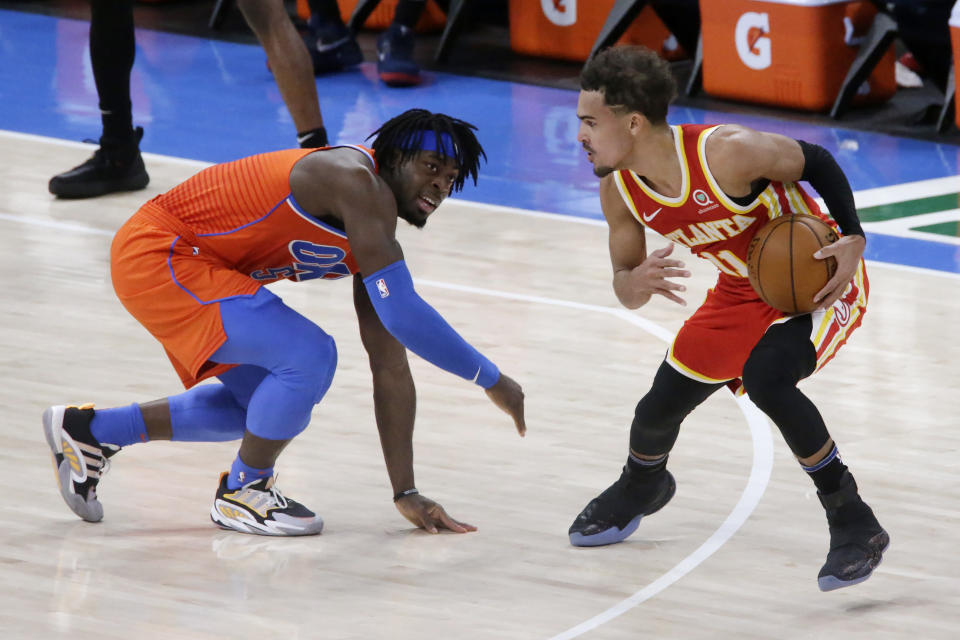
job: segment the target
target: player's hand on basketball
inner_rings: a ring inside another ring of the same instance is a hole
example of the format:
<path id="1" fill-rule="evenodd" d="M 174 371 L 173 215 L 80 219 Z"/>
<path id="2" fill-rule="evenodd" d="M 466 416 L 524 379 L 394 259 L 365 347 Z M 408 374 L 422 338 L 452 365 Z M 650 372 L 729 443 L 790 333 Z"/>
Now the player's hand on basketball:
<path id="1" fill-rule="evenodd" d="M 673 292 L 683 292 L 687 289 L 684 285 L 668 280 L 668 278 L 685 277 L 690 277 L 690 271 L 683 269 L 684 263 L 680 260 L 667 258 L 673 252 L 674 245 L 670 244 L 665 247 L 652 251 L 643 262 L 632 270 L 631 276 L 635 281 L 636 285 L 643 288 L 649 293 L 663 296 L 685 307 L 686 301 Z"/>
<path id="2" fill-rule="evenodd" d="M 445 528 L 457 533 L 464 533 L 472 531 L 476 531 L 476 527 L 467 523 L 457 521 L 448 515 L 442 506 L 436 502 L 420 494 L 413 494 L 401 498 L 395 503 L 397 508 L 406 519 L 416 526 L 434 534 L 438 533 L 440 528 Z"/>
<path id="3" fill-rule="evenodd" d="M 519 384 L 511 378 L 501 372 L 499 380 L 491 387 L 486 389 L 486 393 L 494 404 L 513 418 L 517 431 L 523 437 L 526 431 L 524 416 L 524 394 Z"/>
<path id="4" fill-rule="evenodd" d="M 818 303 L 818 309 L 829 308 L 839 299 L 856 272 L 865 247 L 865 237 L 858 235 L 849 235 L 841 238 L 837 241 L 820 249 L 813 256 L 818 259 L 825 259 L 832 256 L 836 261 L 837 267 L 833 276 L 827 283 L 814 297 L 814 302 Z"/>

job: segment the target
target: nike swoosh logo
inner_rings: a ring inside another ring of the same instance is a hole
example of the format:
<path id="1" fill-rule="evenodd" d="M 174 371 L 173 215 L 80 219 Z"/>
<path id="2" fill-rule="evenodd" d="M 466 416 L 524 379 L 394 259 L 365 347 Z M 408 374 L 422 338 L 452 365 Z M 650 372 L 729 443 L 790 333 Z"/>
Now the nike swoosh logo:
<path id="1" fill-rule="evenodd" d="M 651 222 L 659 213 L 662 209 L 662 207 L 655 210 L 652 214 L 648 215 L 645 212 L 641 214 L 642 219 L 646 222 Z"/>

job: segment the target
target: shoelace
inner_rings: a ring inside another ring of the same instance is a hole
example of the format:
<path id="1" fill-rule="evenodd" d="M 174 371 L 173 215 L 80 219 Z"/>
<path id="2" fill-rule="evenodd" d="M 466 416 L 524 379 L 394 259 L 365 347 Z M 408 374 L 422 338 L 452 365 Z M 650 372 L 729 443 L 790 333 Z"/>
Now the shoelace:
<path id="1" fill-rule="evenodd" d="M 109 471 L 111 467 L 111 462 L 109 458 L 101 454 L 101 460 L 100 475 L 101 477 Z M 113 448 L 113 445 L 101 444 L 101 449 L 102 451 L 109 447 Z M 121 447 L 116 447 L 115 453 L 119 451 Z"/>
<path id="2" fill-rule="evenodd" d="M 289 504 L 287 500 L 276 486 L 276 482 L 277 476 L 274 476 L 274 485 L 265 490 L 253 488 L 252 485 L 262 481 L 260 480 L 256 480 L 244 485 L 241 489 L 241 491 L 251 490 L 270 494 L 273 504 L 274 505 L 280 508 L 286 508 Z"/>
<path id="3" fill-rule="evenodd" d="M 275 503 L 281 508 L 285 508 L 289 505 L 287 500 L 275 485 L 270 487 L 269 491 L 272 496 Z"/>

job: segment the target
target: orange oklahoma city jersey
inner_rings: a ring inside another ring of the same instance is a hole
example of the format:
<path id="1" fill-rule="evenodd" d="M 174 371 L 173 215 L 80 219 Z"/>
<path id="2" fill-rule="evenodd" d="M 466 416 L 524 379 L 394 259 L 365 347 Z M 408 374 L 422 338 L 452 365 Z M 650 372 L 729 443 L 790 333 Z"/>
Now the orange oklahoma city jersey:
<path id="1" fill-rule="evenodd" d="M 749 353 L 770 325 L 788 319 L 786 315 L 768 306 L 757 295 L 748 280 L 747 253 L 750 241 L 759 229 L 772 218 L 800 213 L 818 216 L 836 229 L 834 221 L 821 212 L 815 201 L 797 184 L 771 181 L 749 204 L 739 205 L 720 189 L 707 164 L 705 150 L 708 137 L 720 127 L 710 125 L 671 125 L 682 173 L 680 195 L 667 197 L 654 191 L 634 171 L 618 170 L 614 175 L 621 196 L 638 222 L 672 241 L 687 247 L 697 256 L 709 260 L 720 272 L 716 286 L 708 292 L 706 300 L 685 323 L 672 344 L 667 357 L 669 363 L 684 374 L 699 380 L 712 383 L 732 380 L 735 389 Z M 833 308 L 814 313 L 813 342 L 818 351 L 818 369 L 827 362 L 859 323 L 866 304 L 868 286 L 862 260 L 854 280 Z"/>
<path id="2" fill-rule="evenodd" d="M 282 279 L 298 281 L 342 278 L 359 270 L 344 232 L 320 221 L 301 210 L 290 193 L 289 178 L 293 166 L 305 156 L 325 149 L 297 149 L 261 154 L 210 167 L 148 202 L 118 231 L 112 246 L 111 267 L 115 289 L 123 305 L 161 342 L 186 387 L 225 370 L 230 366 L 207 361 L 226 340 L 219 312 L 219 301 L 254 294 L 262 285 Z M 365 155 L 375 169 L 376 165 L 369 148 L 350 146 Z"/>

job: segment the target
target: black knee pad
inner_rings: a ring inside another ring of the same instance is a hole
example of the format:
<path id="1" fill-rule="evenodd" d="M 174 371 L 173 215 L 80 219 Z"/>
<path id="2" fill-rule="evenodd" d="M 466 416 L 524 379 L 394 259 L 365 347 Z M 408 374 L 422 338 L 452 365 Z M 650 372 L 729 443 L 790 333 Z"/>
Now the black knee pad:
<path id="1" fill-rule="evenodd" d="M 795 387 L 798 381 L 812 374 L 816 367 L 816 351 L 809 337 L 812 323 L 810 316 L 806 315 L 781 324 L 772 326 L 754 348 L 744 365 L 742 376 L 744 387 L 753 402 L 763 409 L 768 400 L 773 400 L 783 389 Z"/>

